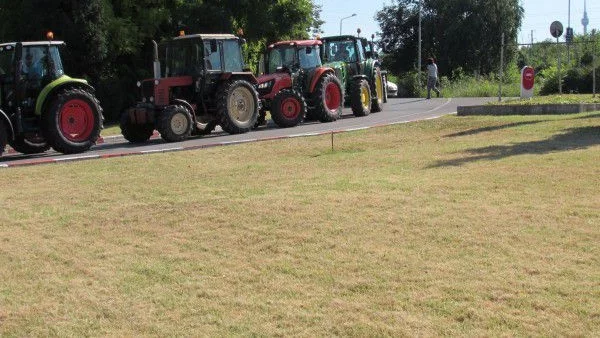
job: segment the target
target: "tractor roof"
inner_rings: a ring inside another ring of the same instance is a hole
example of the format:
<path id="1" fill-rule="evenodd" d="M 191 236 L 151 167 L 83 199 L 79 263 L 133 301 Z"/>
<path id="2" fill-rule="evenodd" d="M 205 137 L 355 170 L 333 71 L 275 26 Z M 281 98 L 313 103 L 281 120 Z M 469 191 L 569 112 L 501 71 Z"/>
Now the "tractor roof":
<path id="1" fill-rule="evenodd" d="M 293 40 L 291 41 L 283 41 L 277 42 L 268 46 L 269 49 L 274 48 L 278 46 L 287 46 L 285 45 L 296 46 L 305 47 L 321 45 L 322 43 L 321 41 L 317 40 Z"/>
<path id="2" fill-rule="evenodd" d="M 338 36 L 331 36 L 318 38 L 321 40 L 353 40 L 360 39 L 362 38 L 350 35 L 342 35 Z"/>
<path id="3" fill-rule="evenodd" d="M 236 36 L 231 34 L 194 34 L 190 35 L 187 35 L 181 36 L 174 38 L 174 40 L 189 39 L 198 39 L 207 40 L 214 39 L 218 40 L 235 39 L 240 39 Z"/>
<path id="4" fill-rule="evenodd" d="M 55 45 L 65 45 L 64 41 L 34 41 L 32 42 L 22 42 L 23 46 L 36 46 Z M 0 47 L 10 46 L 15 47 L 17 43 L 18 42 L 11 42 L 7 43 L 4 43 L 0 44 Z"/>

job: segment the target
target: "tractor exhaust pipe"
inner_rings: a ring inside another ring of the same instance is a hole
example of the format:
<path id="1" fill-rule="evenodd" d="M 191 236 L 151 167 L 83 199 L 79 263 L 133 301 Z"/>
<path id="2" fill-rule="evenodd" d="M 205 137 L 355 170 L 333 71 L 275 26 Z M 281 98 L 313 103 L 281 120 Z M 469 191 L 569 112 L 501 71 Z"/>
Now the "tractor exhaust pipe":
<path id="1" fill-rule="evenodd" d="M 161 65 L 159 60 L 158 51 L 158 45 L 156 41 L 152 40 L 154 52 L 153 70 L 154 72 L 154 79 L 157 80 L 161 78 Z"/>

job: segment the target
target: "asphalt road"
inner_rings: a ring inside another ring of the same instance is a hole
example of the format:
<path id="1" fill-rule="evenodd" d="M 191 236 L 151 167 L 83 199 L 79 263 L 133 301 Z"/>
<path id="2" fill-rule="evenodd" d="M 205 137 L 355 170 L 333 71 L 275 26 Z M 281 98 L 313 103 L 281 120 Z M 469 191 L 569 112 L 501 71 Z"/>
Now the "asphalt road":
<path id="1" fill-rule="evenodd" d="M 217 131 L 207 136 L 194 138 L 178 143 L 167 143 L 158 138 L 154 138 L 142 145 L 132 145 L 119 136 L 105 138 L 103 143 L 92 147 L 90 151 L 81 154 L 71 155 L 64 155 L 51 150 L 43 154 L 35 155 L 7 154 L 0 158 L 0 167 L 12 167 L 41 164 L 137 155 L 151 153 L 186 150 L 271 139 L 307 136 L 335 132 L 341 132 L 392 124 L 436 118 L 448 114 L 455 113 L 458 106 L 479 105 L 494 99 L 488 98 L 437 98 L 429 100 L 421 99 L 406 99 L 390 98 L 383 111 L 358 118 L 353 116 L 349 108 L 344 109 L 342 118 L 336 122 L 328 123 L 311 122 L 302 124 L 293 128 L 278 128 L 271 123 L 247 134 L 231 135 Z"/>

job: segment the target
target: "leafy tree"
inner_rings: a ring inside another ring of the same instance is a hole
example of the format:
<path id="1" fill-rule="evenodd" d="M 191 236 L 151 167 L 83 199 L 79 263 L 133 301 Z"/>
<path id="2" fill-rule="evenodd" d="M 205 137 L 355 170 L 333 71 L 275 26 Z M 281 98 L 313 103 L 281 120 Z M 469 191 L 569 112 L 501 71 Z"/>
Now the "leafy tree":
<path id="1" fill-rule="evenodd" d="M 466 72 L 485 74 L 495 71 L 499 64 L 502 32 L 505 36 L 505 42 L 515 42 L 524 12 L 518 0 L 422 0 L 422 58 L 434 57 L 440 67 L 440 72 L 447 75 L 452 74 L 452 70 L 460 67 Z M 391 70 L 397 72 L 404 72 L 415 68 L 418 50 L 418 0 L 397 0 L 392 4 L 385 7 L 375 15 L 382 29 L 382 37 L 390 39 L 391 55 L 387 57 Z M 512 59 L 517 45 L 509 44 L 510 49 L 505 53 L 507 61 Z"/>

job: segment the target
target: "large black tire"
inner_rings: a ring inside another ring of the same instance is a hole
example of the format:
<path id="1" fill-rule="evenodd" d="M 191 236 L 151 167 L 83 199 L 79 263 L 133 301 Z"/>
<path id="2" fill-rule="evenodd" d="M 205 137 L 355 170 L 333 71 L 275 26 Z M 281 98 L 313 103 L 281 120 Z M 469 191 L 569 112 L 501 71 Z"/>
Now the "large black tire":
<path id="1" fill-rule="evenodd" d="M 372 105 L 371 90 L 368 81 L 365 79 L 356 79 L 352 81 L 350 88 L 350 92 L 351 108 L 354 115 L 358 117 L 366 116 L 370 114 Z"/>
<path id="2" fill-rule="evenodd" d="M 9 142 L 12 148 L 17 151 L 24 154 L 37 154 L 42 153 L 50 149 L 50 146 L 46 140 L 40 135 L 22 134 L 15 137 L 15 139 Z"/>
<path id="3" fill-rule="evenodd" d="M 279 127 L 284 128 L 294 127 L 302 121 L 306 113 L 307 106 L 304 98 L 301 93 L 293 89 L 282 89 L 274 98 L 271 107 L 271 118 Z"/>
<path id="4" fill-rule="evenodd" d="M 372 93 L 372 103 L 371 112 L 380 112 L 383 110 L 383 106 L 385 102 L 385 84 L 381 72 L 380 68 L 376 68 L 374 74 L 375 77 L 373 82 L 374 86 Z"/>
<path id="5" fill-rule="evenodd" d="M 307 115 L 312 115 L 322 122 L 333 122 L 340 118 L 342 113 L 344 96 L 341 83 L 334 74 L 328 73 L 320 78 L 315 88 L 313 95 L 314 109 Z"/>
<path id="6" fill-rule="evenodd" d="M 2 155 L 5 150 L 8 138 L 8 132 L 7 127 L 5 123 L 1 118 L 0 120 L 0 156 L 2 156 Z"/>
<path id="7" fill-rule="evenodd" d="M 163 140 L 167 142 L 179 142 L 188 138 L 191 134 L 193 121 L 192 120 L 191 114 L 188 109 L 183 106 L 177 105 L 172 105 L 164 108 L 160 114 L 157 126 Z"/>
<path id="8" fill-rule="evenodd" d="M 140 143 L 147 142 L 153 134 L 154 130 L 154 124 L 149 123 L 143 124 L 138 124 L 132 123 L 128 112 L 127 111 L 122 114 L 120 120 L 120 124 L 121 132 L 124 138 L 131 143 Z"/>
<path id="9" fill-rule="evenodd" d="M 229 134 L 238 134 L 250 131 L 254 126 L 258 118 L 260 107 L 258 95 L 253 85 L 247 81 L 243 80 L 234 80 L 223 83 L 219 88 L 217 92 L 217 115 L 222 129 Z"/>
<path id="10" fill-rule="evenodd" d="M 59 91 L 46 111 L 42 115 L 43 134 L 48 143 L 57 151 L 65 154 L 80 153 L 86 151 L 95 144 L 100 134 L 103 124 L 102 109 L 98 101 L 93 94 L 83 89 L 77 88 L 68 88 Z"/>

